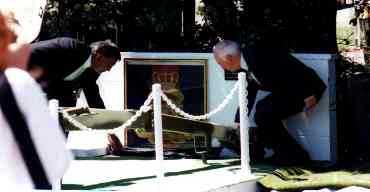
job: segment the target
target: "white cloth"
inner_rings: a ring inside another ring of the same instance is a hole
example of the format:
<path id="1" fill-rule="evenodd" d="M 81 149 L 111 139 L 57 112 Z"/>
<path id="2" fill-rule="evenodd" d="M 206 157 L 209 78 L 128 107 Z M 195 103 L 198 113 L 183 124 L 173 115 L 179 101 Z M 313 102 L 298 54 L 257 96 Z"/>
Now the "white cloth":
<path id="1" fill-rule="evenodd" d="M 71 81 L 75 79 L 82 74 L 85 70 L 91 66 L 91 54 L 89 57 L 82 66 L 81 66 L 76 70 L 66 77 L 63 79 L 66 81 Z"/>
<path id="2" fill-rule="evenodd" d="M 256 96 L 255 101 L 251 110 L 249 117 L 249 121 L 250 127 L 257 127 L 257 126 L 254 119 L 256 118 L 254 118 L 256 111 L 256 106 L 258 102 L 259 101 L 263 99 L 270 94 L 271 94 L 271 92 L 262 90 L 258 90 Z"/>
<path id="3" fill-rule="evenodd" d="M 240 63 L 240 67 L 245 70 L 248 71 L 249 71 L 248 65 L 247 64 L 243 56 L 243 54 L 241 54 Z"/>
<path id="4" fill-rule="evenodd" d="M 72 157 L 65 144 L 66 140 L 64 134 L 59 126 L 58 122 L 52 117 L 49 111 L 46 98 L 41 89 L 32 77 L 27 72 L 15 68 L 5 69 L 5 74 L 15 95 L 15 99 L 21 111 L 24 115 L 30 130 L 31 136 L 50 183 L 53 184 L 61 178 L 66 170 Z M 28 171 L 9 126 L 0 108 L 0 173 L 1 189 L 15 188 L 19 191 L 19 189 L 29 189 L 33 188 L 33 183 L 28 173 Z"/>

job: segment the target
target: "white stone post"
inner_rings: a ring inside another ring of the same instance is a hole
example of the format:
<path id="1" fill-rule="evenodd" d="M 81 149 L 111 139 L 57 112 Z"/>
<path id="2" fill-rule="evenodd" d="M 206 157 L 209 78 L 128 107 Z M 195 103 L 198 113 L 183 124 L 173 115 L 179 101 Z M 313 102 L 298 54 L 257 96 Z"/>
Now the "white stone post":
<path id="1" fill-rule="evenodd" d="M 153 101 L 154 119 L 155 149 L 156 160 L 158 168 L 157 173 L 157 177 L 160 182 L 164 178 L 163 161 L 163 138 L 162 134 L 163 134 L 162 130 L 161 101 L 161 85 L 159 84 L 155 84 L 152 86 L 153 94 Z"/>
<path id="2" fill-rule="evenodd" d="M 250 161 L 249 154 L 249 135 L 248 131 L 249 127 L 249 121 L 247 111 L 247 100 L 246 87 L 247 83 L 246 78 L 246 73 L 242 72 L 240 72 L 239 74 L 238 72 L 239 94 L 239 99 L 240 121 L 240 129 L 241 159 L 241 168 L 242 174 L 251 174 L 251 172 L 249 162 Z"/>
<path id="3" fill-rule="evenodd" d="M 58 117 L 59 119 L 58 115 L 59 101 L 56 99 L 52 99 L 50 100 L 49 101 L 49 110 L 52 117 L 53 118 L 58 121 Z"/>
<path id="4" fill-rule="evenodd" d="M 49 99 L 49 111 L 51 115 L 51 116 L 54 120 L 58 122 L 59 120 L 58 111 L 59 105 L 59 101 L 55 99 L 51 99 L 50 101 Z M 61 178 L 57 180 L 53 183 L 51 183 L 52 187 L 52 191 L 60 191 L 61 189 L 61 179 L 63 178 Z"/>

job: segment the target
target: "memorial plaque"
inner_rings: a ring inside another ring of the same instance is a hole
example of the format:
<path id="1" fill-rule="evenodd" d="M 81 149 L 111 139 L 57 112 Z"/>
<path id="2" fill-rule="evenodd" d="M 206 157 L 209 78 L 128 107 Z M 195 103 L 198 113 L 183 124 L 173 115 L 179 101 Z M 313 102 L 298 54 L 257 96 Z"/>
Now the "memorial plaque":
<path id="1" fill-rule="evenodd" d="M 124 82 L 125 86 L 124 93 L 124 109 L 139 109 L 151 91 L 152 84 L 160 83 L 163 91 L 176 105 L 178 107 L 191 114 L 199 115 L 207 112 L 207 60 L 177 59 L 145 59 L 132 58 L 128 59 L 124 59 Z M 163 103 L 162 111 L 167 114 L 176 115 L 167 105 Z"/>

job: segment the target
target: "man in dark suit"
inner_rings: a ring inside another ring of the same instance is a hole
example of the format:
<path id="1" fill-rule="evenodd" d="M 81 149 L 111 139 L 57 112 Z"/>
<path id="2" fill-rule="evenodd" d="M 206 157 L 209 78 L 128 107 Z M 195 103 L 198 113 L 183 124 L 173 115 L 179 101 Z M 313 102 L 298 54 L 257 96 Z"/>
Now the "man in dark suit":
<path id="1" fill-rule="evenodd" d="M 120 53 L 119 49 L 115 44 L 108 40 L 95 42 L 89 46 L 78 40 L 64 37 L 65 38 L 57 38 L 45 41 L 41 41 L 31 44 L 31 54 L 29 62 L 29 71 L 33 77 L 37 79 L 42 84 L 44 84 L 45 91 L 50 99 L 55 98 L 59 100 L 61 106 L 75 106 L 78 91 L 81 87 L 84 92 L 89 105 L 89 107 L 100 108 L 105 108 L 102 100 L 99 94 L 99 90 L 96 81 L 101 72 L 109 71 L 112 67 L 120 58 Z"/>
<path id="2" fill-rule="evenodd" d="M 258 136 L 261 143 L 266 147 L 274 149 L 274 155 L 271 159 L 279 163 L 297 163 L 305 160 L 309 160 L 309 155 L 295 140 L 286 130 L 281 120 L 285 119 L 291 115 L 304 111 L 310 113 L 318 102 L 327 86 L 313 70 L 306 66 L 293 56 L 288 51 L 281 48 L 268 46 L 253 46 L 242 50 L 238 44 L 234 41 L 224 40 L 216 44 L 213 49 L 214 56 L 217 62 L 223 69 L 234 72 L 246 71 L 249 83 L 248 88 L 248 105 L 249 111 L 251 111 L 258 89 L 271 92 L 256 104 L 255 121 L 258 127 Z"/>

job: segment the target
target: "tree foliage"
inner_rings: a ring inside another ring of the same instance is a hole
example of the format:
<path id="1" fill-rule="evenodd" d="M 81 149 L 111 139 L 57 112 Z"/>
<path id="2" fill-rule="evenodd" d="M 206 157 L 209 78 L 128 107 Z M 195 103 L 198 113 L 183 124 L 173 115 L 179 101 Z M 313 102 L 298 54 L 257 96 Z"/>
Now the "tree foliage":
<path id="1" fill-rule="evenodd" d="M 283 1 L 269 0 L 262 1 L 254 0 L 225 0 L 221 1 L 207 0 L 202 0 L 205 4 L 204 13 L 206 15 L 207 25 L 210 25 L 213 30 L 217 32 L 220 37 L 237 39 L 247 45 L 252 45 L 260 42 L 270 44 L 277 44 L 297 51 L 336 52 L 335 32 L 336 14 L 336 1 L 332 0 L 321 1 L 319 0 L 287 0 Z"/>
<path id="2" fill-rule="evenodd" d="M 81 0 L 77 1 L 71 0 L 49 0 L 43 21 L 42 34 L 42 38 L 49 38 L 57 36 L 66 36 L 64 35 L 75 37 L 82 39 L 94 40 L 97 38 L 101 39 L 111 37 L 122 21 L 120 20 L 125 17 L 126 12 L 124 11 L 124 2 L 121 0 L 106 0 L 102 1 L 96 0 Z"/>
<path id="3" fill-rule="evenodd" d="M 204 23 L 200 24 L 187 22 L 192 19 L 191 14 L 193 10 L 187 8 L 186 4 L 193 0 L 81 0 L 77 1 L 71 0 L 50 0 L 44 18 L 41 39 L 67 35 L 91 42 L 97 40 L 110 38 L 128 51 L 209 51 L 218 38 L 236 39 L 246 45 L 252 45 L 260 42 L 280 45 L 299 51 L 312 51 L 329 52 L 336 51 L 335 30 L 335 21 L 336 1 L 332 0 L 288 0 L 284 1 L 268 0 L 263 1 L 257 0 L 202 0 L 204 6 L 197 12 L 203 15 Z"/>

